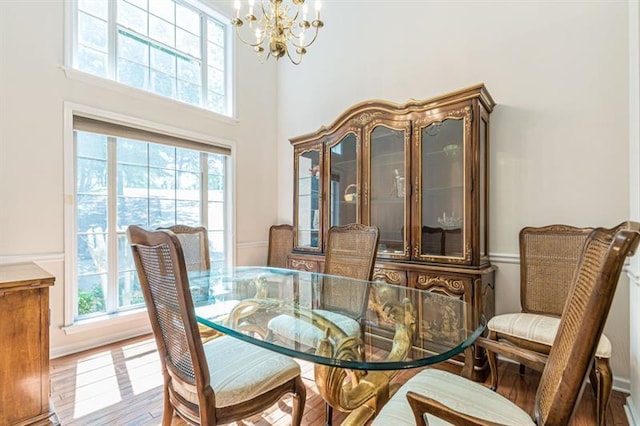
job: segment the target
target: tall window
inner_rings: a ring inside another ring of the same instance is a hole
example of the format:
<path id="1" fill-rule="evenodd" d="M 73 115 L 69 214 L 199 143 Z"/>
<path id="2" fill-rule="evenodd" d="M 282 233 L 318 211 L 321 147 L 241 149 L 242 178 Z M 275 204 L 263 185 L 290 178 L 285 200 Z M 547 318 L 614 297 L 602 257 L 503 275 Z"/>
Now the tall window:
<path id="1" fill-rule="evenodd" d="M 178 139 L 173 146 L 171 137 L 127 128 L 80 117 L 74 117 L 75 187 L 75 244 L 73 282 L 77 283 L 75 319 L 114 313 L 143 306 L 144 302 L 126 234 L 127 226 L 134 224 L 150 229 L 180 224 L 195 226 L 204 225 L 209 231 L 211 266 L 218 269 L 229 263 L 226 235 L 227 224 L 225 204 L 228 198 L 228 153 L 224 149 L 212 148 Z"/>
<path id="2" fill-rule="evenodd" d="M 167 97 L 205 108 L 227 116 L 231 115 L 230 76 L 230 27 L 229 20 L 194 1 L 174 0 L 73 0 L 72 5 L 73 22 L 71 58 L 73 68 Z"/>

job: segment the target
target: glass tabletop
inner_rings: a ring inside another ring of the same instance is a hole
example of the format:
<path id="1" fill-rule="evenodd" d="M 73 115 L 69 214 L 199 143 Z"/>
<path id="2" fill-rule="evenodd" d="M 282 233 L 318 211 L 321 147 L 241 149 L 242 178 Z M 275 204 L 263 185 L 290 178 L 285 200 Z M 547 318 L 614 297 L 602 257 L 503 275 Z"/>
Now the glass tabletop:
<path id="1" fill-rule="evenodd" d="M 323 365 L 359 370 L 395 370 L 425 366 L 444 361 L 464 351 L 485 330 L 486 322 L 483 317 L 477 322 L 473 321 L 474 312 L 471 305 L 459 299 L 427 291 L 379 282 L 367 281 L 303 271 L 263 267 L 237 267 L 216 271 L 189 272 L 190 287 L 198 322 L 226 334 L 277 352 Z"/>

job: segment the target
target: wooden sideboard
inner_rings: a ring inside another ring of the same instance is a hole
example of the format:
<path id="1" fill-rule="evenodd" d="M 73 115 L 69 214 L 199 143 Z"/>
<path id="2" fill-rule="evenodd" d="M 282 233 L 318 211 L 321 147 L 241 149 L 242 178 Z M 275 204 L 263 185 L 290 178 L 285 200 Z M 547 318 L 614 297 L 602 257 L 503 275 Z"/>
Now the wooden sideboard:
<path id="1" fill-rule="evenodd" d="M 33 263 L 0 265 L 0 339 L 3 348 L 0 352 L 0 425 L 26 425 L 55 423 L 55 414 L 50 404 L 49 397 L 50 386 L 49 377 L 49 327 L 50 323 L 49 304 L 49 287 L 54 284 L 55 277 Z"/>

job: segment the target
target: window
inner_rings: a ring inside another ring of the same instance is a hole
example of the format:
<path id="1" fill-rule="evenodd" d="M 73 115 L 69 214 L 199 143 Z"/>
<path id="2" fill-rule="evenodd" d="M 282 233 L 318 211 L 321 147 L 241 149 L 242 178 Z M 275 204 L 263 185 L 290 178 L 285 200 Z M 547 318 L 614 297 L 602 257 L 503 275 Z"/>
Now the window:
<path id="1" fill-rule="evenodd" d="M 231 116 L 230 75 L 230 21 L 204 6 L 193 1 L 167 0 L 74 0 L 72 4 L 73 30 L 71 53 L 71 67 L 98 76 L 117 81 L 123 84 L 214 111 L 227 116 Z"/>
<path id="2" fill-rule="evenodd" d="M 73 124 L 73 151 L 74 178 L 73 189 L 75 202 L 68 223 L 72 229 L 68 251 L 70 261 L 69 282 L 75 285 L 73 321 L 142 307 L 144 302 L 126 234 L 127 226 L 134 224 L 150 229 L 180 224 L 195 226 L 204 225 L 209 232 L 211 268 L 221 268 L 231 263 L 227 206 L 229 198 L 229 149 L 201 143 L 74 115 Z"/>

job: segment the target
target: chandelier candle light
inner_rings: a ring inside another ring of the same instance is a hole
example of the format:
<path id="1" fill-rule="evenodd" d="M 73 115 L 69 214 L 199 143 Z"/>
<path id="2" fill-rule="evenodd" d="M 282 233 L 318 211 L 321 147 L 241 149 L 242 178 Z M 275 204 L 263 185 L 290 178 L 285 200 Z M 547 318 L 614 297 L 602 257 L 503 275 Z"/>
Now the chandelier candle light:
<path id="1" fill-rule="evenodd" d="M 272 56 L 277 60 L 286 54 L 295 65 L 299 64 L 308 47 L 316 40 L 319 29 L 325 25 L 320 19 L 320 12 L 321 4 L 319 0 L 315 1 L 315 19 L 308 21 L 308 6 L 304 0 L 290 0 L 291 4 L 285 4 L 285 0 L 258 0 L 260 6 L 256 7 L 256 0 L 248 0 L 246 16 L 241 20 L 241 0 L 234 0 L 236 15 L 232 21 L 239 39 L 244 43 L 253 47 L 262 62 Z M 241 29 L 246 21 L 248 25 L 248 32 L 253 32 L 255 43 L 242 38 Z M 312 27 L 313 37 L 308 41 L 307 32 Z M 254 8 L 260 10 L 261 14 L 259 18 L 254 14 Z M 266 57 L 263 61 L 263 53 L 268 43 L 268 52 Z M 294 58 L 291 53 L 293 48 L 298 55 Z"/>

